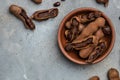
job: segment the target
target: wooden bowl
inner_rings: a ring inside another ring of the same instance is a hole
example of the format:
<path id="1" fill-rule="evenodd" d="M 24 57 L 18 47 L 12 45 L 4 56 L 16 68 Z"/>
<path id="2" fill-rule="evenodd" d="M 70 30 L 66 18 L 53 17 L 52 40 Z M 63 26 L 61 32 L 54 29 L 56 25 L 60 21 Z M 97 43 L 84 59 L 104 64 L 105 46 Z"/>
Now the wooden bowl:
<path id="1" fill-rule="evenodd" d="M 60 24 L 59 26 L 58 35 L 58 43 L 61 50 L 65 57 L 69 59 L 71 61 L 78 64 L 88 64 L 88 63 L 84 61 L 86 60 L 81 59 L 78 55 L 73 52 L 67 52 L 64 48 L 66 43 L 65 34 L 64 36 L 65 28 L 65 23 L 69 20 L 74 16 L 78 14 L 94 11 L 100 11 L 94 8 L 89 8 L 85 7 L 87 8 L 79 8 L 75 10 L 74 10 L 71 12 L 66 16 L 64 18 Z M 103 16 L 106 20 L 106 21 L 110 27 L 111 29 L 112 34 L 111 35 L 111 41 L 108 48 L 106 50 L 103 55 L 102 55 L 93 62 L 93 64 L 97 63 L 101 61 L 109 55 L 107 54 L 111 54 L 110 53 L 113 48 L 115 40 L 115 34 L 114 27 L 110 19 L 102 12 L 102 18 Z"/>

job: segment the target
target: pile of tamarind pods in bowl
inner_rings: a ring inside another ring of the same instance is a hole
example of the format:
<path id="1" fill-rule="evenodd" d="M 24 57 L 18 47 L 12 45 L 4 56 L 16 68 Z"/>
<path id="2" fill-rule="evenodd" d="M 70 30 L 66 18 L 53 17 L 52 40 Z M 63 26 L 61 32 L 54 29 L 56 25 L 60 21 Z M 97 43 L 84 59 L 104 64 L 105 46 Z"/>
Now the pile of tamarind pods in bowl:
<path id="1" fill-rule="evenodd" d="M 73 62 L 77 63 L 78 64 L 93 64 L 97 63 L 101 61 L 106 57 L 108 56 L 108 55 L 111 51 L 114 45 L 115 39 L 115 34 L 114 27 L 110 19 L 102 12 L 94 8 L 89 8 L 85 7 L 87 8 L 79 8 L 71 12 L 66 16 L 64 18 L 60 24 L 58 32 L 58 43 L 60 48 L 62 52 L 66 57 L 67 58 Z"/>

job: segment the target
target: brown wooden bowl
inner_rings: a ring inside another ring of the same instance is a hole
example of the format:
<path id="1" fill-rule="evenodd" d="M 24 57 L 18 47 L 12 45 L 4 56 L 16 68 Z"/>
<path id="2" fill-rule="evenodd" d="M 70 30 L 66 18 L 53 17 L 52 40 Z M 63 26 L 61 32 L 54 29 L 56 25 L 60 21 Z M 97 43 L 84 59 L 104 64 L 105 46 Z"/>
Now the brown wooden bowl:
<path id="1" fill-rule="evenodd" d="M 74 16 L 78 14 L 94 11 L 100 11 L 94 8 L 89 8 L 85 7 L 87 8 L 79 8 L 75 10 L 74 10 L 71 12 L 66 16 L 64 18 L 60 24 L 59 26 L 58 35 L 58 43 L 61 50 L 64 55 L 65 57 L 66 55 L 66 59 L 67 58 L 73 62 L 79 64 L 88 64 L 88 63 L 84 61 L 86 60 L 81 59 L 78 55 L 73 52 L 68 52 L 64 49 L 66 41 L 64 34 L 65 30 L 64 26 L 65 27 L 66 20 L 67 21 Z M 110 27 L 112 32 L 111 37 L 111 41 L 109 45 L 108 50 L 107 48 L 103 55 L 96 59 L 93 63 L 93 64 L 97 63 L 101 61 L 109 55 L 107 54 L 111 54 L 110 53 L 113 48 L 115 40 L 115 34 L 114 27 L 110 19 L 102 12 L 102 18 L 103 16 L 106 20 L 106 21 Z"/>

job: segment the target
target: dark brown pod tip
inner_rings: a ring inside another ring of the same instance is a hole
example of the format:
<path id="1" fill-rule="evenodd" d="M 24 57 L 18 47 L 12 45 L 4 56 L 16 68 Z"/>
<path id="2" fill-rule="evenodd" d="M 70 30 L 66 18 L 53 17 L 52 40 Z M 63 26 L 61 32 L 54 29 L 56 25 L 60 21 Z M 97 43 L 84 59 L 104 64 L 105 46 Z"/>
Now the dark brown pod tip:
<path id="1" fill-rule="evenodd" d="M 97 37 L 91 36 L 90 37 L 83 39 L 78 43 L 72 43 L 72 45 L 75 50 L 79 50 L 84 49 L 89 47 L 90 45 L 95 44 L 97 43 L 96 38 Z"/>
<path id="2" fill-rule="evenodd" d="M 42 3 L 42 0 L 31 0 L 35 3 L 38 4 Z"/>
<path id="3" fill-rule="evenodd" d="M 43 10 L 39 10 L 34 13 L 33 14 L 31 17 L 33 19 L 39 21 L 47 20 L 47 19 L 56 17 L 58 15 L 59 11 L 57 8 L 51 8 L 53 9 Z"/>
<path id="4" fill-rule="evenodd" d="M 29 17 L 28 17 L 26 12 L 23 8 L 16 5 L 12 5 L 9 7 L 9 11 L 18 18 L 21 19 L 27 29 L 34 30 L 35 29 L 35 25 Z"/>

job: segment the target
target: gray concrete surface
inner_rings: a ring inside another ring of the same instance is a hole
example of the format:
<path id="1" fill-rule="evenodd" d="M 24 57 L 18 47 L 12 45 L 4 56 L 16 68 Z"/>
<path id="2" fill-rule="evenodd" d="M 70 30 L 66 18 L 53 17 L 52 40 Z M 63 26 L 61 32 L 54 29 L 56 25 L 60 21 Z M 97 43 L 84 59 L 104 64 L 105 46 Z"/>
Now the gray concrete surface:
<path id="1" fill-rule="evenodd" d="M 26 30 L 22 22 L 9 13 L 8 9 L 11 4 L 15 4 L 21 6 L 27 11 L 29 16 L 35 11 L 38 10 L 43 9 L 47 9 L 52 8 L 53 3 L 61 0 L 43 0 L 43 3 L 39 5 L 34 4 L 31 0 L 0 0 L 0 80 L 88 80 L 88 78 L 94 75 L 98 75 L 101 79 L 102 80 L 107 80 L 106 73 L 108 69 L 112 67 L 116 68 L 120 71 L 120 21 L 118 18 L 120 15 L 120 0 L 110 0 L 109 7 L 105 8 L 104 6 L 96 4 L 97 3 L 93 0 L 65 0 L 67 1 L 63 2 L 59 8 L 60 12 L 58 16 L 54 19 L 50 19 L 46 21 L 40 22 L 36 22 L 34 21 L 36 25 L 36 30 L 34 31 Z M 75 9 L 81 7 L 93 7 L 98 9 L 102 11 L 109 16 L 113 23 L 116 31 L 116 40 L 115 45 L 110 55 L 100 63 L 93 65 L 85 65 L 87 66 L 79 65 L 75 64 L 71 62 L 64 57 L 59 49 L 57 42 L 57 33 L 60 22 L 66 14 Z"/>

